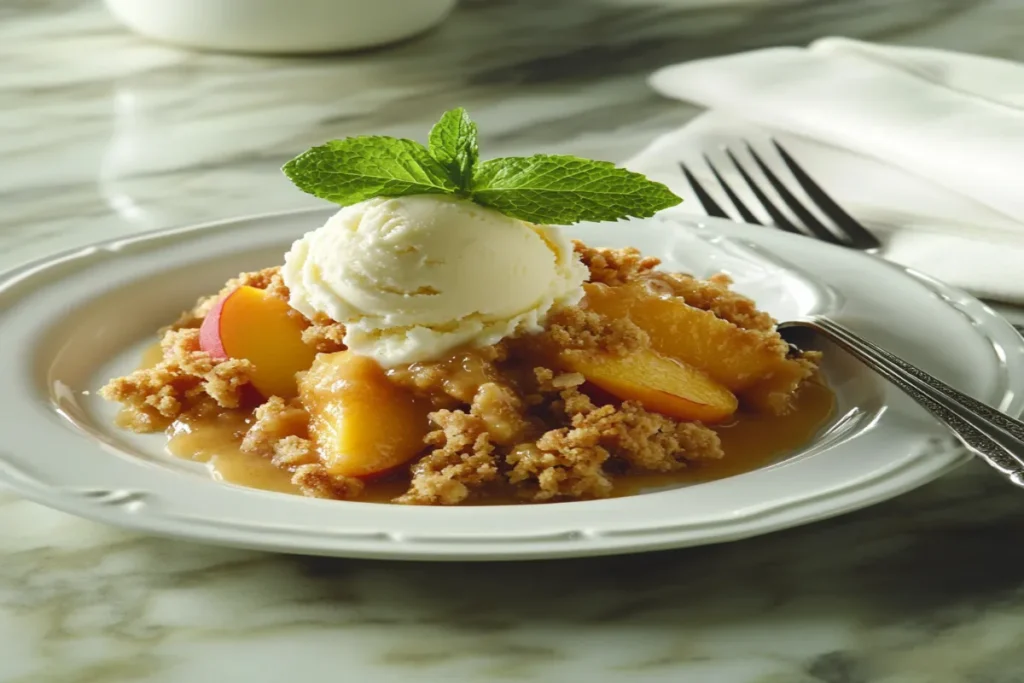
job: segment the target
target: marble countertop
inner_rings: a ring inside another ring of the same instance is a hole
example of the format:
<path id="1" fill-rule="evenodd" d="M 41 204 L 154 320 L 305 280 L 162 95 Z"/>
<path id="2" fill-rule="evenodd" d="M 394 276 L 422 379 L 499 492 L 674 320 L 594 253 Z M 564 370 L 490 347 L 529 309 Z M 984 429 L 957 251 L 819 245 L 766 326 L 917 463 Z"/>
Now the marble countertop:
<path id="1" fill-rule="evenodd" d="M 1024 670 L 1024 513 L 1019 494 L 978 465 L 965 468 L 900 498 L 841 518 L 734 544 L 628 557 L 524 564 L 422 565 L 278 556 L 141 536 L 64 515 L 0 492 L 0 681 L 7 683 L 99 683 L 234 680 L 277 682 L 288 676 L 346 681 L 693 681 L 721 683 L 1020 683 Z M 0 179 L 0 267 L 102 238 L 158 227 L 313 205 L 280 178 L 280 163 L 316 142 L 359 132 L 420 136 L 439 111 L 457 103 L 468 107 L 480 124 L 489 155 L 540 149 L 621 160 L 695 112 L 650 93 L 643 77 L 659 65 L 700 56 L 839 35 L 1024 58 L 1024 3 L 1009 0 L 465 0 L 446 24 L 428 35 L 395 47 L 345 57 L 277 59 L 189 53 L 145 41 L 120 30 L 95 1 L 6 2 L 0 9 Z"/>

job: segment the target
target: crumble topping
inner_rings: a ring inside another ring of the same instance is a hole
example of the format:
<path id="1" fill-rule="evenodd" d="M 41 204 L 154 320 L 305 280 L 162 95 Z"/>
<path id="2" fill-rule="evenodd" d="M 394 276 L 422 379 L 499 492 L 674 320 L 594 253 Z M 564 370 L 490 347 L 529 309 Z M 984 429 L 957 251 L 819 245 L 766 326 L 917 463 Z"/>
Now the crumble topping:
<path id="1" fill-rule="evenodd" d="M 639 250 L 631 247 L 618 249 L 591 247 L 577 240 L 573 240 L 574 250 L 590 271 L 590 282 L 613 286 L 625 284 L 651 272 L 661 263 L 659 258 L 643 256 Z"/>
<path id="2" fill-rule="evenodd" d="M 272 449 L 273 454 L 271 460 L 274 465 L 283 469 L 290 470 L 301 465 L 315 464 L 318 457 L 312 442 L 308 439 L 295 435 L 288 435 L 274 443 Z"/>
<path id="3" fill-rule="evenodd" d="M 551 370 L 544 368 L 536 370 L 543 390 L 556 389 L 561 385 L 572 384 L 558 393 L 560 400 L 553 404 L 570 422 L 571 426 L 549 430 L 533 443 L 519 444 L 506 458 L 512 468 L 508 480 L 514 484 L 525 482 L 533 484 L 532 499 L 539 501 L 560 497 L 605 497 L 611 493 L 612 482 L 603 465 L 613 458 L 643 470 L 664 472 L 684 468 L 688 461 L 719 458 L 723 455 L 718 434 L 699 423 L 685 423 L 648 411 L 636 402 L 627 401 L 618 406 L 612 405 L 597 406 L 590 397 L 579 390 L 576 377 L 569 375 L 554 376 Z"/>
<path id="4" fill-rule="evenodd" d="M 302 341 L 322 353 L 331 353 L 346 349 L 343 340 L 346 330 L 344 325 L 328 318 L 322 314 L 318 314 L 303 332 Z"/>
<path id="5" fill-rule="evenodd" d="M 418 396 L 430 399 L 434 409 L 428 416 L 433 428 L 424 439 L 424 454 L 410 465 L 408 490 L 393 502 L 418 505 L 454 505 L 501 488 L 531 502 L 606 497 L 613 494 L 615 473 L 626 471 L 673 472 L 699 461 L 724 457 L 718 433 L 701 423 L 680 421 L 648 410 L 636 401 L 611 401 L 587 384 L 583 374 L 554 370 L 545 361 L 564 351 L 605 353 L 621 357 L 649 346 L 649 335 L 628 318 L 612 319 L 582 306 L 565 306 L 551 312 L 542 333 L 454 354 L 443 360 L 387 370 L 388 380 Z M 215 360 L 199 348 L 198 325 L 219 298 L 241 285 L 254 286 L 287 301 L 288 293 L 277 267 L 238 275 L 215 296 L 203 298 L 164 333 L 162 361 L 155 366 L 112 381 L 100 391 L 104 397 L 125 404 L 129 428 L 139 431 L 160 431 L 176 418 L 244 408 L 252 364 L 242 359 Z M 577 242 L 574 248 L 590 270 L 592 283 L 613 287 L 639 282 L 659 295 L 677 297 L 740 328 L 750 344 L 785 356 L 788 346 L 775 331 L 772 318 L 756 309 L 752 300 L 732 291 L 726 275 L 699 280 L 690 276 L 654 271 L 660 260 L 642 255 L 638 250 L 592 248 Z M 364 493 L 365 481 L 331 474 L 322 464 L 309 432 L 309 415 L 301 402 L 274 396 L 255 409 L 240 448 L 292 473 L 292 481 L 306 496 L 352 500 Z M 324 354 L 343 350 L 344 326 L 326 318 L 310 320 L 304 320 L 303 341 Z M 781 414 L 792 404 L 794 391 L 779 388 L 760 397 L 759 407 Z M 798 360 L 796 386 L 816 371 L 820 354 L 806 353 Z"/>
<path id="6" fill-rule="evenodd" d="M 301 438 L 308 443 L 308 428 L 309 416 L 306 410 L 297 401 L 287 402 L 279 396 L 273 396 L 254 411 L 254 422 L 246 433 L 241 446 L 241 450 L 264 456 L 275 456 L 278 444 L 285 440 Z M 307 451 L 312 452 L 311 447 L 306 447 Z"/>
<path id="7" fill-rule="evenodd" d="M 295 470 L 291 481 L 299 487 L 303 494 L 309 497 L 324 498 L 341 500 L 358 498 L 365 486 L 364 482 L 355 478 L 331 475 L 322 464 L 304 464 L 298 466 Z"/>
<path id="8" fill-rule="evenodd" d="M 512 451 L 506 460 L 513 467 L 509 474 L 509 483 L 521 486 L 524 495 L 537 502 L 551 500 L 558 497 L 573 498 L 600 498 L 609 496 L 613 488 L 612 480 L 602 467 L 609 457 L 608 451 L 598 445 L 595 433 L 586 430 L 565 428 L 544 433 L 534 444 L 524 444 Z"/>
<path id="9" fill-rule="evenodd" d="M 660 288 L 661 292 L 681 297 L 689 305 L 699 309 L 712 311 L 715 315 L 744 329 L 774 332 L 774 320 L 767 314 L 758 310 L 752 300 L 730 289 L 732 279 L 724 274 L 716 274 L 704 281 L 687 274 L 659 272 L 654 270 L 660 263 L 660 259 L 644 256 L 635 248 L 614 249 L 590 247 L 578 241 L 574 241 L 575 251 L 591 271 L 590 282 L 610 286 L 618 286 L 642 280 L 651 288 Z"/>
<path id="10" fill-rule="evenodd" d="M 184 413 L 209 407 L 210 400 L 222 409 L 233 409 L 242 406 L 243 390 L 249 382 L 252 366 L 249 361 L 241 359 L 216 360 L 199 348 L 199 330 L 193 327 L 165 331 L 161 344 L 163 359 L 153 367 L 137 370 L 126 376 L 114 379 L 99 391 L 103 398 L 125 404 L 127 418 L 122 425 L 134 431 L 147 432 L 162 429 Z"/>
<path id="11" fill-rule="evenodd" d="M 414 465 L 409 490 L 395 501 L 402 504 L 438 505 L 453 505 L 465 501 L 472 492 L 498 480 L 499 472 L 492 442 L 484 418 L 459 410 L 441 410 L 431 414 L 429 419 L 440 428 L 429 433 L 424 441 L 435 448 Z"/>
<path id="12" fill-rule="evenodd" d="M 600 351 L 622 356 L 648 345 L 649 339 L 647 334 L 629 319 L 614 319 L 575 306 L 559 308 L 550 315 L 544 330 L 539 336 L 541 340 L 560 350 Z M 519 343 L 537 344 L 536 337 Z"/>
<path id="13" fill-rule="evenodd" d="M 720 318 L 732 323 L 742 329 L 760 331 L 778 337 L 774 330 L 775 321 L 766 313 L 757 310 L 754 301 L 730 289 L 732 281 L 727 275 L 717 274 L 706 280 L 701 280 L 685 274 L 660 272 L 649 276 L 648 286 L 662 286 L 694 308 L 710 311 Z"/>

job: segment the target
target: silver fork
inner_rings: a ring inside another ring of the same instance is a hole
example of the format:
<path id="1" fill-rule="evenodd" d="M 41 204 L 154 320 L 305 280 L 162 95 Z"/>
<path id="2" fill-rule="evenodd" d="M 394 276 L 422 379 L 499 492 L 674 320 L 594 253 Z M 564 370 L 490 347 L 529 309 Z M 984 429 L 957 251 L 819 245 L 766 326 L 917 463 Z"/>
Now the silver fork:
<path id="1" fill-rule="evenodd" d="M 824 316 L 814 316 L 803 320 L 781 322 L 778 326 L 780 333 L 794 347 L 806 346 L 807 334 L 824 336 L 903 391 L 941 422 L 973 453 L 981 458 L 1017 486 L 1024 487 L 1024 422 L 1012 418 L 962 393 L 944 382 L 860 336 L 845 326 Z M 821 221 L 782 182 L 749 143 L 745 143 L 747 151 L 761 173 L 798 222 L 794 222 L 772 200 L 731 150 L 726 149 L 725 153 L 758 203 L 771 218 L 773 227 L 837 245 L 869 252 L 875 251 L 882 245 L 868 230 L 845 211 L 806 173 L 778 142 L 773 141 L 774 147 L 794 178 L 817 208 L 833 222 L 833 229 Z M 724 193 L 744 222 L 764 225 L 731 187 L 709 157 L 705 154 L 704 159 Z M 679 163 L 683 172 L 705 210 L 711 216 L 733 219 L 710 195 L 685 164 Z"/>
<path id="2" fill-rule="evenodd" d="M 754 162 L 785 204 L 800 221 L 801 225 L 796 224 L 774 205 L 748 171 L 740 162 L 732 150 L 726 149 L 726 154 L 743 179 L 745 184 L 772 219 L 771 227 L 813 238 L 833 244 L 872 253 L 879 250 L 881 243 L 870 231 L 848 213 L 818 184 L 809 175 L 777 141 L 772 140 L 772 144 L 793 177 L 818 209 L 833 222 L 834 230 L 823 223 L 798 200 L 749 143 L 743 143 Z M 706 153 L 703 159 L 743 222 L 760 225 L 765 225 L 747 206 L 727 182 Z M 681 169 L 708 215 L 733 220 L 737 219 L 720 206 L 699 182 L 686 164 L 680 162 Z M 1019 333 L 1024 335 L 1024 325 L 1010 323 Z"/>

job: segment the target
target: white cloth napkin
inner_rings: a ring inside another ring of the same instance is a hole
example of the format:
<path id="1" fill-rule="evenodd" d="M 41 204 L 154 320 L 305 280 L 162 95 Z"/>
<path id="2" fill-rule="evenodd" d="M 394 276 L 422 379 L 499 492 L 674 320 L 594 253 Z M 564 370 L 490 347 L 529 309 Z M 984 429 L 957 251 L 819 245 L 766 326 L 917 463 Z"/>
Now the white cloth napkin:
<path id="1" fill-rule="evenodd" d="M 701 157 L 707 152 L 735 187 L 744 187 L 719 149 L 726 144 L 743 157 L 743 139 L 749 140 L 774 168 L 784 170 L 768 140 L 774 136 L 833 197 L 885 241 L 884 256 L 985 297 L 1024 305 L 1024 65 L 991 58 L 936 50 L 877 45 L 830 37 L 803 48 L 774 48 L 669 66 L 653 74 L 649 82 L 663 95 L 695 103 L 709 110 L 682 128 L 661 137 L 625 165 L 667 184 L 684 198 L 684 208 L 704 213 L 677 166 L 685 161 L 710 190 L 716 186 Z"/>

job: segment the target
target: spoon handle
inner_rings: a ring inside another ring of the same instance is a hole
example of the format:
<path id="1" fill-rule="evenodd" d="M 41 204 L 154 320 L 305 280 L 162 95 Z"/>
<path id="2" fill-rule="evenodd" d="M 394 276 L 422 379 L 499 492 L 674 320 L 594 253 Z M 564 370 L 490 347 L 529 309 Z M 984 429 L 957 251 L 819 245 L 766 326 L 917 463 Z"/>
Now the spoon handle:
<path id="1" fill-rule="evenodd" d="M 935 377 L 863 338 L 837 322 L 823 317 L 816 317 L 807 320 L 780 325 L 810 328 L 828 338 L 906 393 L 952 431 L 955 436 L 972 452 L 980 457 L 1015 484 L 1024 488 L 1024 422 L 1012 418 L 968 396 Z"/>

